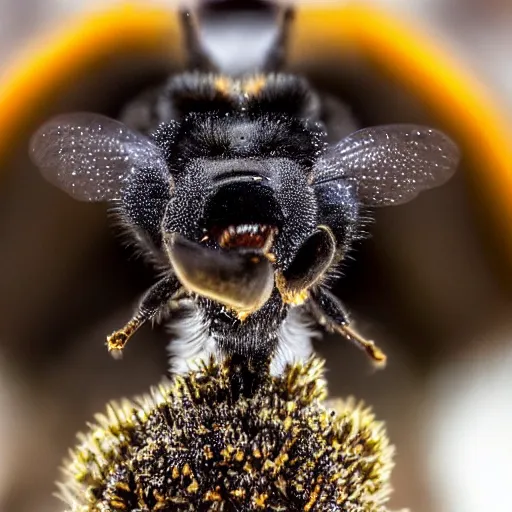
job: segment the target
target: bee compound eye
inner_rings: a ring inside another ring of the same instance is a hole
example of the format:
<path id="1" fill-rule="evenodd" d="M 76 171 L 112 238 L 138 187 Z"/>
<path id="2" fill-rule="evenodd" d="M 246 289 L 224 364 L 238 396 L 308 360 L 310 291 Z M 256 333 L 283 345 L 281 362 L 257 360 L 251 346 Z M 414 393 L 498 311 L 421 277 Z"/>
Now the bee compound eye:
<path id="1" fill-rule="evenodd" d="M 241 313 L 250 313 L 256 311 L 269 299 L 274 287 L 274 271 L 272 265 L 265 255 L 259 251 L 238 251 L 234 250 L 226 251 L 207 248 L 176 233 L 167 236 L 165 242 L 167 253 L 177 277 L 186 288 L 193 292 L 216 301 Z"/>

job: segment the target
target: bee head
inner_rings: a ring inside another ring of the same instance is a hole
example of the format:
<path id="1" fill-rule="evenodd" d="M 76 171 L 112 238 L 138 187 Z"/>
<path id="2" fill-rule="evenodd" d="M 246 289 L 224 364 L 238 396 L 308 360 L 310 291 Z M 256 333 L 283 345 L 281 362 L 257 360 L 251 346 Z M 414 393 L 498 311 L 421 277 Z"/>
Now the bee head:
<path id="1" fill-rule="evenodd" d="M 165 142 L 164 151 L 168 158 L 174 181 L 174 193 L 166 212 L 163 225 L 164 235 L 174 233 L 197 245 L 197 259 L 191 259 L 189 252 L 185 261 L 178 257 L 176 247 L 168 251 L 173 265 L 186 281 L 189 274 L 198 274 L 199 258 L 211 264 L 212 260 L 222 259 L 227 265 L 223 273 L 234 275 L 229 269 L 232 264 L 234 268 L 244 259 L 266 267 L 267 278 L 263 282 L 272 282 L 272 286 L 264 286 L 266 297 L 279 282 L 274 276 L 285 274 L 316 227 L 317 217 L 316 197 L 310 182 L 313 165 L 323 145 L 323 133 L 318 125 L 285 116 L 203 115 L 193 114 L 187 117 L 172 138 L 164 127 L 155 140 Z M 196 289 L 196 285 L 188 281 L 189 288 Z M 260 271 L 254 274 L 261 280 Z"/>

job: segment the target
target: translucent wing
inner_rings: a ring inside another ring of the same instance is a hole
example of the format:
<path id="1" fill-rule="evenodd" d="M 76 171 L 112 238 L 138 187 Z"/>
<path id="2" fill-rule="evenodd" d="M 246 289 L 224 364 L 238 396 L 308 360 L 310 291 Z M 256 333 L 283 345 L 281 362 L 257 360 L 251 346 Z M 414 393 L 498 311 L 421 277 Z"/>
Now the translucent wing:
<path id="1" fill-rule="evenodd" d="M 459 150 L 455 143 L 440 131 L 416 125 L 388 125 L 361 129 L 327 150 L 317 166 L 314 184 L 318 184 L 341 179 L 352 181 L 357 188 L 360 201 L 369 206 L 384 206 L 404 203 L 416 197 L 421 191 L 444 184 L 454 174 L 459 162 Z"/>
<path id="2" fill-rule="evenodd" d="M 156 168 L 167 174 L 167 167 L 159 149 L 149 139 L 131 130 L 121 123 L 102 115 L 89 113 L 74 113 L 55 117 L 41 126 L 32 138 L 30 145 L 31 159 L 48 181 L 62 189 L 76 199 L 84 201 L 100 201 L 117 199 L 127 177 L 136 170 L 146 167 Z"/>

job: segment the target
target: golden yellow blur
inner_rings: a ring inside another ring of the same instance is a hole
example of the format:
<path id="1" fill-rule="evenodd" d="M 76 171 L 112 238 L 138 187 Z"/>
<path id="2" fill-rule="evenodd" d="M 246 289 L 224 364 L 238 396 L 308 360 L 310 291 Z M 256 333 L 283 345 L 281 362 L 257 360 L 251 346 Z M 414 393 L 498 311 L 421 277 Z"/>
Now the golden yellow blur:
<path id="1" fill-rule="evenodd" d="M 180 63 L 183 57 L 177 16 L 168 10 L 141 4 L 124 3 L 110 9 L 70 20 L 65 26 L 32 43 L 3 73 L 4 79 L 0 84 L 0 129 L 3 134 L 0 140 L 0 163 L 8 160 L 13 138 L 24 129 L 33 118 L 33 113 L 60 91 L 76 87 L 84 75 L 108 63 L 110 59 L 121 59 L 134 54 L 164 58 Z"/>

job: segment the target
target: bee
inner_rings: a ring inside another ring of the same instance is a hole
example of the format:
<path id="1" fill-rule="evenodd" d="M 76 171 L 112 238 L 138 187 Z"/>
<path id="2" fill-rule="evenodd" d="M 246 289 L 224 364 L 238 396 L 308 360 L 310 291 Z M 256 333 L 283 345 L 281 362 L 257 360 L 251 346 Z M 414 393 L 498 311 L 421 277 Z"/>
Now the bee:
<path id="1" fill-rule="evenodd" d="M 322 121 L 325 99 L 303 77 L 282 72 L 293 12 L 289 7 L 281 11 L 269 48 L 251 70 L 227 72 L 209 54 L 196 17 L 184 12 L 181 17 L 190 60 L 189 69 L 173 76 L 159 91 L 130 110 L 141 113 L 140 130 L 95 113 L 62 114 L 46 122 L 33 136 L 29 153 L 46 179 L 80 201 L 109 201 L 134 242 L 151 258 L 160 278 L 143 296 L 131 320 L 107 338 L 108 350 L 119 355 L 132 335 L 146 322 L 165 316 L 175 332 L 169 346 L 175 372 L 185 371 L 191 361 L 207 357 L 230 358 L 234 386 L 242 393 L 252 393 L 263 374 L 280 372 L 288 362 L 311 354 L 312 320 L 356 343 L 377 363 L 385 363 L 385 353 L 354 330 L 344 305 L 329 290 L 329 282 L 361 231 L 364 209 L 406 203 L 422 191 L 444 184 L 455 172 L 459 159 L 459 149 L 446 135 L 434 129 L 413 125 L 391 125 L 363 128 L 329 143 L 337 128 Z"/>

